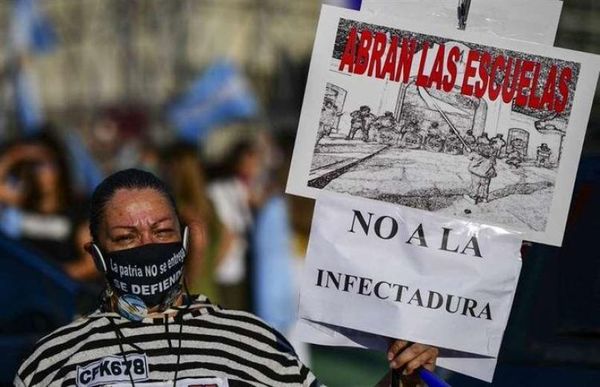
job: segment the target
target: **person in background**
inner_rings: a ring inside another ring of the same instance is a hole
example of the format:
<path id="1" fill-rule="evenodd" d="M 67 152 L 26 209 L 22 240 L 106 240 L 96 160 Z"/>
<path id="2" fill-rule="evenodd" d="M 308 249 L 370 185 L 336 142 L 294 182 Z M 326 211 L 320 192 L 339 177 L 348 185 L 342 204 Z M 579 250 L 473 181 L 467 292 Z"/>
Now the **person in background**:
<path id="1" fill-rule="evenodd" d="M 75 219 L 79 209 L 79 202 L 71 186 L 70 175 L 66 153 L 57 137 L 51 132 L 51 128 L 47 127 L 44 132 L 24 141 L 19 142 L 7 148 L 0 158 L 0 201 L 3 205 L 0 221 L 0 227 L 4 233 L 58 264 L 73 278 L 79 280 L 86 280 L 98 276 L 93 263 L 87 256 L 79 255 L 74 247 L 75 236 L 83 225 L 77 223 Z"/>
<path id="2" fill-rule="evenodd" d="M 131 167 L 145 162 L 143 153 L 152 149 L 143 149 L 148 143 L 147 135 L 150 131 L 148 114 L 145 108 L 136 104 L 119 104 L 105 107 L 99 111 L 89 124 L 89 148 L 92 155 L 98 162 L 100 168 L 104 174 L 108 174 L 116 170 Z"/>
<path id="3" fill-rule="evenodd" d="M 305 365 L 310 363 L 310 355 L 308 345 L 297 339 L 294 332 L 299 299 L 299 284 L 296 280 L 296 269 L 292 237 L 291 224 L 287 200 L 283 194 L 289 166 L 289 160 L 284 160 L 282 151 L 272 138 L 268 137 L 263 143 L 269 149 L 263 153 L 273 155 L 271 162 L 266 164 L 265 169 L 267 174 L 264 204 L 256 209 L 256 216 L 250 245 L 253 259 L 251 278 L 253 302 L 253 312 L 284 334 L 293 345 L 299 357 Z"/>
<path id="4" fill-rule="evenodd" d="M 222 259 L 218 264 L 216 270 L 216 281 L 218 285 L 222 304 L 225 307 L 244 310 L 250 310 L 251 304 L 248 279 L 249 243 L 249 236 L 253 227 L 253 208 L 261 203 L 263 195 L 261 185 L 261 156 L 255 143 L 251 140 L 242 140 L 232 147 L 227 165 L 228 176 L 210 183 L 208 187 L 208 195 L 214 207 L 219 218 L 232 234 L 232 239 Z"/>
<path id="5" fill-rule="evenodd" d="M 186 280 L 191 292 L 195 294 L 205 294 L 213 303 L 220 304 L 221 299 L 215 278 L 216 274 L 216 268 L 222 260 L 230 247 L 233 240 L 233 236 L 220 220 L 211 202 L 208 198 L 204 171 L 197 153 L 197 149 L 192 145 L 183 142 L 171 145 L 162 152 L 161 160 L 163 175 L 175 198 L 181 219 L 187 224 L 189 228 L 195 231 L 192 235 L 197 237 L 190 240 L 190 250 L 186 264 Z"/>
<path id="6" fill-rule="evenodd" d="M 100 274 L 97 270 L 93 261 L 83 247 L 87 243 L 92 240 L 89 231 L 89 222 L 85 219 L 79 219 L 76 223 L 73 240 L 73 246 L 75 254 L 75 258 L 71 261 L 65 264 L 63 268 L 70 277 L 77 280 L 95 283 L 100 279 Z"/>

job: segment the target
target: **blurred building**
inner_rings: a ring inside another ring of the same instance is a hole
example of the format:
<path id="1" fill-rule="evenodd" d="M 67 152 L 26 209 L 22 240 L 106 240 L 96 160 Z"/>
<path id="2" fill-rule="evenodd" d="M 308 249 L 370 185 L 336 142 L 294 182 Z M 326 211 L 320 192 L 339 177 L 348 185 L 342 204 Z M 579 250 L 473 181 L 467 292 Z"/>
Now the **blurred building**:
<path id="1" fill-rule="evenodd" d="M 291 61 L 305 61 L 310 55 L 320 5 L 317 1 L 254 0 L 81 0 L 48 0 L 39 3 L 45 10 L 55 29 L 58 39 L 57 47 L 48 55 L 33 58 L 31 65 L 36 69 L 43 107 L 48 114 L 61 120 L 91 114 L 100 106 L 125 102 L 140 104 L 152 110 L 158 109 L 184 87 L 216 58 L 227 58 L 242 66 L 262 100 L 268 103 L 271 83 L 280 66 L 282 55 Z M 0 2 L 0 39 L 5 43 L 8 39 L 12 1 Z M 5 92 L 2 107 L 5 113 L 11 113 L 10 92 Z M 9 55 L 6 45 L 0 48 L 0 63 L 6 63 Z"/>

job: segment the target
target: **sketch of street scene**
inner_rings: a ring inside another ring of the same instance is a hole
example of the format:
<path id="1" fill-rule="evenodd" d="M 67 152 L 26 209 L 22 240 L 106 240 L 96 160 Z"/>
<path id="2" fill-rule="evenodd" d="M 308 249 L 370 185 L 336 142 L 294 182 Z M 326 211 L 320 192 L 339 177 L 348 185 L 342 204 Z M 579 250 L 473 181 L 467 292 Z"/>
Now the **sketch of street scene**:
<path id="1" fill-rule="evenodd" d="M 542 112 L 497 101 L 462 95 L 458 86 L 450 92 L 417 86 L 413 75 L 407 83 L 338 74 L 338 68 L 343 49 L 343 38 L 351 27 L 361 28 L 364 24 L 352 20 L 340 19 L 337 38 L 329 71 L 330 76 L 324 92 L 323 105 L 317 133 L 307 185 L 313 188 L 330 190 L 470 219 L 485 223 L 503 224 L 515 229 L 543 232 L 546 228 L 572 106 L 572 93 L 563 113 Z M 481 47 L 471 43 L 451 41 L 440 37 L 421 35 L 369 24 L 369 28 L 400 36 L 410 34 L 421 42 L 426 40 L 437 44 L 429 50 L 435 50 L 441 43 L 447 47 L 458 46 L 462 52 Z M 579 64 L 535 56 L 538 62 L 551 61 L 559 66 L 572 66 L 575 76 L 568 87 L 575 89 Z M 527 57 L 527 54 L 511 52 L 513 56 Z"/>

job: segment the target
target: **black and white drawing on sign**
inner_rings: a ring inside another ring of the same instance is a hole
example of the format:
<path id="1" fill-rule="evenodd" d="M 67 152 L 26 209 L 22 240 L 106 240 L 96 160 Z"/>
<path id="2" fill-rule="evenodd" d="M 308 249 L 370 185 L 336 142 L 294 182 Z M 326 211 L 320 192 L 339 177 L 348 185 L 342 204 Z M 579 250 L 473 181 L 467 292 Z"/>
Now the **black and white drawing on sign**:
<path id="1" fill-rule="evenodd" d="M 573 76 L 567 86 L 569 91 L 574 91 L 579 71 L 578 63 L 532 55 L 373 25 L 341 18 L 339 24 L 326 87 L 322 90 L 323 104 L 316 137 L 307 185 L 313 188 L 329 190 L 469 219 L 484 223 L 501 224 L 522 230 L 542 232 L 546 229 L 571 112 L 574 92 L 569 93 L 561 112 L 533 108 L 529 106 L 465 94 L 461 87 L 468 51 L 473 50 L 542 63 L 536 76 L 540 91 L 552 75 L 548 69 L 571 67 Z M 413 63 L 406 83 L 395 81 L 388 76 L 382 79 L 340 72 L 340 63 L 351 27 L 361 32 L 364 28 L 386 34 L 389 43 L 392 36 L 409 38 L 416 42 Z M 417 80 L 419 62 L 424 49 L 433 60 L 441 46 L 447 53 L 451 47 L 457 47 L 461 54 L 457 61 L 457 81 L 451 90 L 444 90 L 440 87 L 422 87 Z"/>

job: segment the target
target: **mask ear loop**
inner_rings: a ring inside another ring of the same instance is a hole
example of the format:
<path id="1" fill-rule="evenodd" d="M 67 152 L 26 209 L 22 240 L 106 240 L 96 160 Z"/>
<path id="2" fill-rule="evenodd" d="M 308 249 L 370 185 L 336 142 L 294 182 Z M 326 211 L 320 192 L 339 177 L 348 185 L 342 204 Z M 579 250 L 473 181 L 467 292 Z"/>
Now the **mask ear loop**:
<path id="1" fill-rule="evenodd" d="M 183 231 L 182 240 L 183 248 L 185 251 L 187 256 L 188 251 L 189 241 L 189 230 L 188 226 L 185 226 Z"/>
<path id="2" fill-rule="evenodd" d="M 92 243 L 92 256 L 94 260 L 96 267 L 101 273 L 105 274 L 107 271 L 107 267 L 106 262 L 100 249 L 95 243 Z"/>
<path id="3" fill-rule="evenodd" d="M 185 225 L 182 239 L 183 243 L 183 247 L 186 255 L 185 254 L 186 259 L 188 258 L 188 254 L 189 250 L 188 249 L 190 237 L 189 232 L 189 227 Z M 192 300 L 191 294 L 190 294 L 185 275 L 185 271 L 182 277 L 183 281 L 183 288 L 185 293 L 186 303 L 186 308 L 187 310 L 191 306 Z"/>

